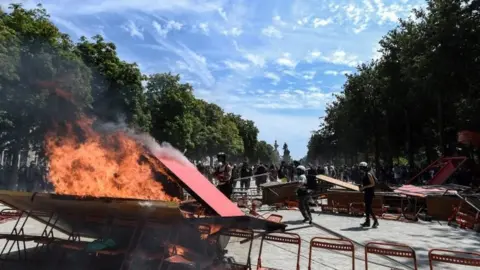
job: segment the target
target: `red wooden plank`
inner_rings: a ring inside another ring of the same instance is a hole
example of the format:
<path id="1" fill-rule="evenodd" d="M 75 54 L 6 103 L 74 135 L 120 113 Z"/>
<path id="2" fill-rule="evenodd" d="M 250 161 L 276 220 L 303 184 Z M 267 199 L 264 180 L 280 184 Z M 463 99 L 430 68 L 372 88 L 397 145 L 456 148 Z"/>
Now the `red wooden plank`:
<path id="1" fill-rule="evenodd" d="M 196 195 L 215 211 L 219 215 L 223 217 L 242 216 L 246 215 L 237 206 L 226 197 L 204 176 L 193 166 L 184 165 L 174 160 L 162 158 L 160 160 L 171 172 L 177 176 L 179 180 L 193 192 L 192 196 Z"/>
<path id="2" fill-rule="evenodd" d="M 452 162 L 453 161 L 448 161 L 437 173 L 430 181 L 429 179 L 428 185 L 441 185 L 455 172 L 456 168 Z"/>

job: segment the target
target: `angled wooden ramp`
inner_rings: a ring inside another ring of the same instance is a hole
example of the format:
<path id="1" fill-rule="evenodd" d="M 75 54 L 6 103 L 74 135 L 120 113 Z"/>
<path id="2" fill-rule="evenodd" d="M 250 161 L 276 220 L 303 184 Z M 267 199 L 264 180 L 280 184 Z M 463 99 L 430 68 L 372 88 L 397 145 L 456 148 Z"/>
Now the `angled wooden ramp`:
<path id="1" fill-rule="evenodd" d="M 317 175 L 316 178 L 322 181 L 324 181 L 332 184 L 338 186 L 355 191 L 360 191 L 359 186 L 349 183 L 333 178 L 323 175 Z"/>

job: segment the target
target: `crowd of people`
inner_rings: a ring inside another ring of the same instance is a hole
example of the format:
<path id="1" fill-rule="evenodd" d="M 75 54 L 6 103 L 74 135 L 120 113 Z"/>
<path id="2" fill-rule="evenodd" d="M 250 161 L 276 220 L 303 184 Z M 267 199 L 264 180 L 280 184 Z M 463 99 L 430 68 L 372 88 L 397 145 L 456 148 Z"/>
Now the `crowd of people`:
<path id="1" fill-rule="evenodd" d="M 317 181 L 316 176 L 319 174 L 325 174 L 333 177 L 338 176 L 334 166 L 330 165 L 316 167 L 312 166 L 307 167 L 294 160 L 290 165 L 283 161 L 277 169 L 274 165 L 268 166 L 261 163 L 255 165 L 251 165 L 245 161 L 241 165 L 237 166 L 228 162 L 225 153 L 217 154 L 218 166 L 211 172 L 212 180 L 216 184 L 218 188 L 227 198 L 231 198 L 234 187 L 240 182 L 240 189 L 249 189 L 252 178 L 255 180 L 257 191 L 260 191 L 260 186 L 268 181 L 283 182 L 287 182 L 294 181 L 299 183 L 296 189 L 299 209 L 304 219 L 303 222 L 307 222 L 312 223 L 312 217 L 309 205 L 313 195 L 317 190 Z M 372 204 L 374 196 L 376 184 L 378 181 L 371 169 L 366 162 L 362 162 L 351 171 L 358 172 L 358 177 L 360 189 L 364 194 L 365 212 L 366 220 L 361 226 L 368 227 L 371 225 L 370 218 L 374 219 L 372 227 L 378 227 L 378 221 L 373 213 Z M 340 171 L 340 177 L 352 177 L 347 171 Z M 199 166 L 199 169 L 204 170 L 205 168 Z"/>
<path id="2" fill-rule="evenodd" d="M 29 165 L 25 164 L 20 164 L 17 171 L 14 171 L 17 169 L 11 164 L 0 164 L 0 184 L 2 189 L 7 189 L 21 191 L 26 191 L 28 192 L 44 190 L 46 187 L 48 182 L 47 179 L 48 171 L 47 167 L 32 161 Z"/>

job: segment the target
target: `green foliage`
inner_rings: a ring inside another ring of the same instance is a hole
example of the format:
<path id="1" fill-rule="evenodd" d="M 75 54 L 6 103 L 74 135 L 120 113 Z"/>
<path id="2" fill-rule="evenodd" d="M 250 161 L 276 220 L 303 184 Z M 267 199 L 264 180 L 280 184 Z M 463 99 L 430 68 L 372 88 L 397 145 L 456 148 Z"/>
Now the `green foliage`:
<path id="1" fill-rule="evenodd" d="M 310 161 L 327 161 L 340 158 L 349 163 L 356 162 L 362 152 L 362 159 L 374 156 L 377 166 L 381 160 L 391 165 L 400 156 L 406 156 L 410 167 L 414 165 L 417 154 L 424 153 L 427 161 L 431 161 L 439 155 L 450 155 L 455 144 L 457 131 L 464 129 L 480 131 L 479 105 L 480 101 L 480 78 L 477 73 L 480 68 L 480 45 L 478 41 L 480 34 L 480 16 L 474 2 L 457 0 L 428 0 L 426 10 L 416 10 L 412 18 L 400 22 L 399 26 L 387 33 L 380 42 L 382 55 L 380 59 L 358 67 L 355 74 L 348 76 L 343 91 L 327 109 L 322 127 L 310 137 L 307 156 Z"/>
<path id="2" fill-rule="evenodd" d="M 254 159 L 255 157 L 256 148 L 258 143 L 258 135 L 259 131 L 252 120 L 245 120 L 239 115 L 237 115 L 230 113 L 226 116 L 235 123 L 239 131 L 239 134 L 242 139 L 244 149 L 243 153 L 243 157 L 249 159 Z"/>
<path id="3" fill-rule="evenodd" d="M 272 163 L 276 164 L 274 152 L 274 147 L 266 142 L 264 141 L 259 141 L 257 144 L 256 148 L 257 150 L 255 156 L 255 162 L 259 161 L 265 164 L 272 164 Z"/>
<path id="4" fill-rule="evenodd" d="M 93 103 L 93 107 L 96 114 L 106 121 L 118 121 L 122 116 L 130 124 L 145 131 L 149 130 L 151 126 L 151 121 L 147 106 L 146 98 L 143 92 L 142 82 L 144 78 L 136 64 L 123 61 L 117 56 L 115 43 L 105 42 L 102 36 L 96 35 L 91 41 L 84 37 L 81 38 L 80 42 L 76 45 L 78 53 L 86 64 L 93 70 L 93 79 L 91 83 L 92 93 L 94 99 Z"/>
<path id="5" fill-rule="evenodd" d="M 15 152 L 30 146 L 41 146 L 45 132 L 56 118 L 67 116 L 58 100 L 57 89 L 61 89 L 67 96 L 71 96 L 76 100 L 77 108 L 82 109 L 90 105 L 91 99 L 90 81 L 91 77 L 90 71 L 74 52 L 74 45 L 67 36 L 63 34 L 50 22 L 45 10 L 40 7 L 30 10 L 23 9 L 20 5 L 11 5 L 9 13 L 0 12 L 0 58 L 2 62 L 0 70 L 0 109 L 0 148 L 9 147 Z"/>
<path id="6" fill-rule="evenodd" d="M 99 35 L 89 38 L 83 37 L 76 43 L 72 42 L 68 35 L 60 32 L 50 20 L 46 11 L 40 6 L 34 9 L 25 9 L 20 5 L 11 5 L 8 13 L 0 10 L 0 97 L 0 150 L 7 148 L 15 152 L 34 146 L 41 148 L 45 134 L 53 123 L 63 120 L 73 120 L 81 113 L 93 114 L 103 121 L 112 121 L 125 120 L 126 124 L 150 132 L 159 141 L 166 141 L 183 151 L 192 159 L 201 159 L 207 156 L 214 156 L 220 151 L 240 160 L 245 158 L 269 162 L 276 160 L 273 147 L 265 142 L 258 142 L 258 129 L 253 121 L 244 119 L 239 115 L 224 112 L 218 105 L 194 98 L 192 86 L 181 82 L 180 76 L 168 73 L 151 75 L 147 78 L 135 63 L 129 63 L 120 59 L 117 53 L 115 44 L 106 41 Z M 146 88 L 142 83 L 146 81 Z"/>

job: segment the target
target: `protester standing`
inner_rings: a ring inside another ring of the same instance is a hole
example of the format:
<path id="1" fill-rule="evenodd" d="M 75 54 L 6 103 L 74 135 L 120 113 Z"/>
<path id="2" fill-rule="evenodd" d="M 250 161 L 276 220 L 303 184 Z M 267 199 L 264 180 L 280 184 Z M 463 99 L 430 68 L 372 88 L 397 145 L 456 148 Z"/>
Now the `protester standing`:
<path id="1" fill-rule="evenodd" d="M 362 227 L 370 227 L 370 216 L 374 221 L 372 228 L 376 228 L 379 224 L 377 219 L 373 211 L 372 205 L 375 194 L 374 192 L 376 183 L 375 179 L 368 166 L 367 162 L 362 162 L 358 165 L 362 175 L 362 186 L 359 190 L 364 192 L 364 197 L 365 211 L 366 221 L 362 225 Z"/>

